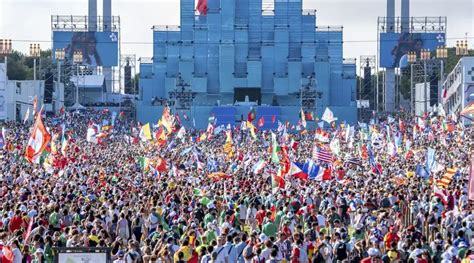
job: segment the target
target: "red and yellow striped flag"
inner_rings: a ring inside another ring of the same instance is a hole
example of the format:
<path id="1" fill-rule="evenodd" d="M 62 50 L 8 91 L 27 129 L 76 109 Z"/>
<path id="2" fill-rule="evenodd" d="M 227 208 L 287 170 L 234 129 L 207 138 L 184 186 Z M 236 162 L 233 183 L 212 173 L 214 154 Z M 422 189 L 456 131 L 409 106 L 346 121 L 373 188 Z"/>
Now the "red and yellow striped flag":
<path id="1" fill-rule="evenodd" d="M 446 172 L 442 177 L 442 178 L 437 181 L 437 186 L 441 188 L 447 188 L 451 182 L 457 170 L 456 168 L 448 168 Z"/>

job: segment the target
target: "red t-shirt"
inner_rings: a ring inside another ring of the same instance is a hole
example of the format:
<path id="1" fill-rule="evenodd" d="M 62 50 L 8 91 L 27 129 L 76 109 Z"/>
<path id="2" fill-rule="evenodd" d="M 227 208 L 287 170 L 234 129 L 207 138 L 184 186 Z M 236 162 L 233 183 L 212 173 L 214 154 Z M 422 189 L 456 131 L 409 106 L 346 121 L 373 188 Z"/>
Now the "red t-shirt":
<path id="1" fill-rule="evenodd" d="M 266 210 L 259 210 L 256 214 L 256 219 L 258 223 L 258 225 L 262 225 L 263 221 L 265 217 L 266 212 L 264 211 Z"/>
<path id="2" fill-rule="evenodd" d="M 22 218 L 19 216 L 14 216 L 11 220 L 9 224 L 10 231 L 13 232 L 21 228 L 21 226 L 23 222 Z"/>

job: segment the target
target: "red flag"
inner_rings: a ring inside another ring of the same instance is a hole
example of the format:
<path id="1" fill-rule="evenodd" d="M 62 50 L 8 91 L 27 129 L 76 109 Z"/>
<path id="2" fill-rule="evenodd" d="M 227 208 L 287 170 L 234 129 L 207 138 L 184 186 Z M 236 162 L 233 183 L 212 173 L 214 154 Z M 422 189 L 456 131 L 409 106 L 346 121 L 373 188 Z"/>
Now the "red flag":
<path id="1" fill-rule="evenodd" d="M 51 139 L 51 135 L 46 129 L 43 123 L 42 119 L 41 114 L 37 114 L 36 121 L 27 146 L 25 154 L 26 159 L 30 162 L 33 162 L 40 159 L 39 158 L 47 146 Z"/>
<path id="2" fill-rule="evenodd" d="M 306 112 L 306 120 L 311 121 L 315 120 L 314 119 L 313 112 Z"/>
<path id="3" fill-rule="evenodd" d="M 271 119 L 273 125 L 276 121 L 276 116 L 274 115 L 272 115 Z"/>
<path id="4" fill-rule="evenodd" d="M 165 145 L 167 140 L 166 141 L 166 137 L 165 130 L 162 128 L 164 127 L 160 127 L 156 133 L 155 136 L 156 140 L 158 145 L 161 146 Z"/>
<path id="5" fill-rule="evenodd" d="M 197 5 L 196 9 L 199 11 L 200 15 L 206 15 L 207 13 L 207 0 L 199 0 Z"/>
<path id="6" fill-rule="evenodd" d="M 167 170 L 167 167 L 166 160 L 162 159 L 164 158 L 158 157 L 157 162 L 156 160 L 156 165 L 155 169 L 160 172 L 163 172 Z"/>
<path id="7" fill-rule="evenodd" d="M 12 250 L 10 246 L 3 246 L 2 251 L 3 255 L 2 262 L 8 262 L 6 263 L 13 262 L 13 254 Z"/>
<path id="8" fill-rule="evenodd" d="M 255 109 L 252 109 L 248 114 L 247 119 L 249 122 L 253 122 L 254 119 L 255 121 L 256 115 Z"/>
<path id="9" fill-rule="evenodd" d="M 260 128 L 264 126 L 264 117 L 263 116 L 260 118 L 259 119 L 257 123 L 257 126 Z"/>
<path id="10" fill-rule="evenodd" d="M 368 156 L 367 148 L 365 144 L 363 146 L 362 144 L 361 157 L 363 160 L 367 160 Z"/>

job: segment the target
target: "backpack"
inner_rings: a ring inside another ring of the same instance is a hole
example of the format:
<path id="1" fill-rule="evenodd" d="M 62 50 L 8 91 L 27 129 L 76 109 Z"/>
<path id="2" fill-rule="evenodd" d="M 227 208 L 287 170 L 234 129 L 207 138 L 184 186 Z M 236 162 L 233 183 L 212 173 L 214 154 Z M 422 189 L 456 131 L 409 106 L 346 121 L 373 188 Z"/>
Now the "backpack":
<path id="1" fill-rule="evenodd" d="M 339 260 L 343 260 L 347 258 L 347 251 L 346 244 L 343 242 L 341 242 L 337 245 L 336 250 L 336 259 Z"/>
<path id="2" fill-rule="evenodd" d="M 314 256 L 313 255 L 313 259 L 312 262 L 315 263 L 320 263 L 325 262 L 325 260 L 321 252 L 321 249 L 324 248 L 325 245 L 323 244 L 319 246 Z"/>

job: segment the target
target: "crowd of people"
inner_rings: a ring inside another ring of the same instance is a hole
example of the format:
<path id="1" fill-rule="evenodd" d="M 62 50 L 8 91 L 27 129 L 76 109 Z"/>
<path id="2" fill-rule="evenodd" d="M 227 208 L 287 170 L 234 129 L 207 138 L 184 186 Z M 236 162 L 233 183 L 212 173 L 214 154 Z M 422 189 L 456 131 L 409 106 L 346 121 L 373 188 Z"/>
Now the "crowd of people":
<path id="1" fill-rule="evenodd" d="M 32 123 L 2 122 L 4 147 L 0 151 L 0 262 L 53 262 L 60 248 L 106 249 L 112 262 L 268 263 L 281 262 L 471 262 L 474 258 L 474 214 L 469 198 L 468 182 L 470 175 L 473 131 L 471 127 L 464 127 L 455 116 L 399 116 L 351 127 L 340 123 L 329 125 L 324 129 L 306 129 L 300 124 L 281 123 L 276 130 L 259 130 L 247 123 L 237 127 L 220 126 L 210 123 L 208 130 L 185 129 L 175 117 L 171 129 L 160 121 L 158 125 L 151 125 L 152 139 L 143 136 L 140 125 L 119 115 L 106 111 L 86 111 L 81 113 L 67 112 L 62 116 L 42 119 L 53 138 L 38 162 L 30 163 L 24 157 L 31 132 Z M 90 141 L 87 134 L 90 128 L 101 134 L 100 140 Z"/>

